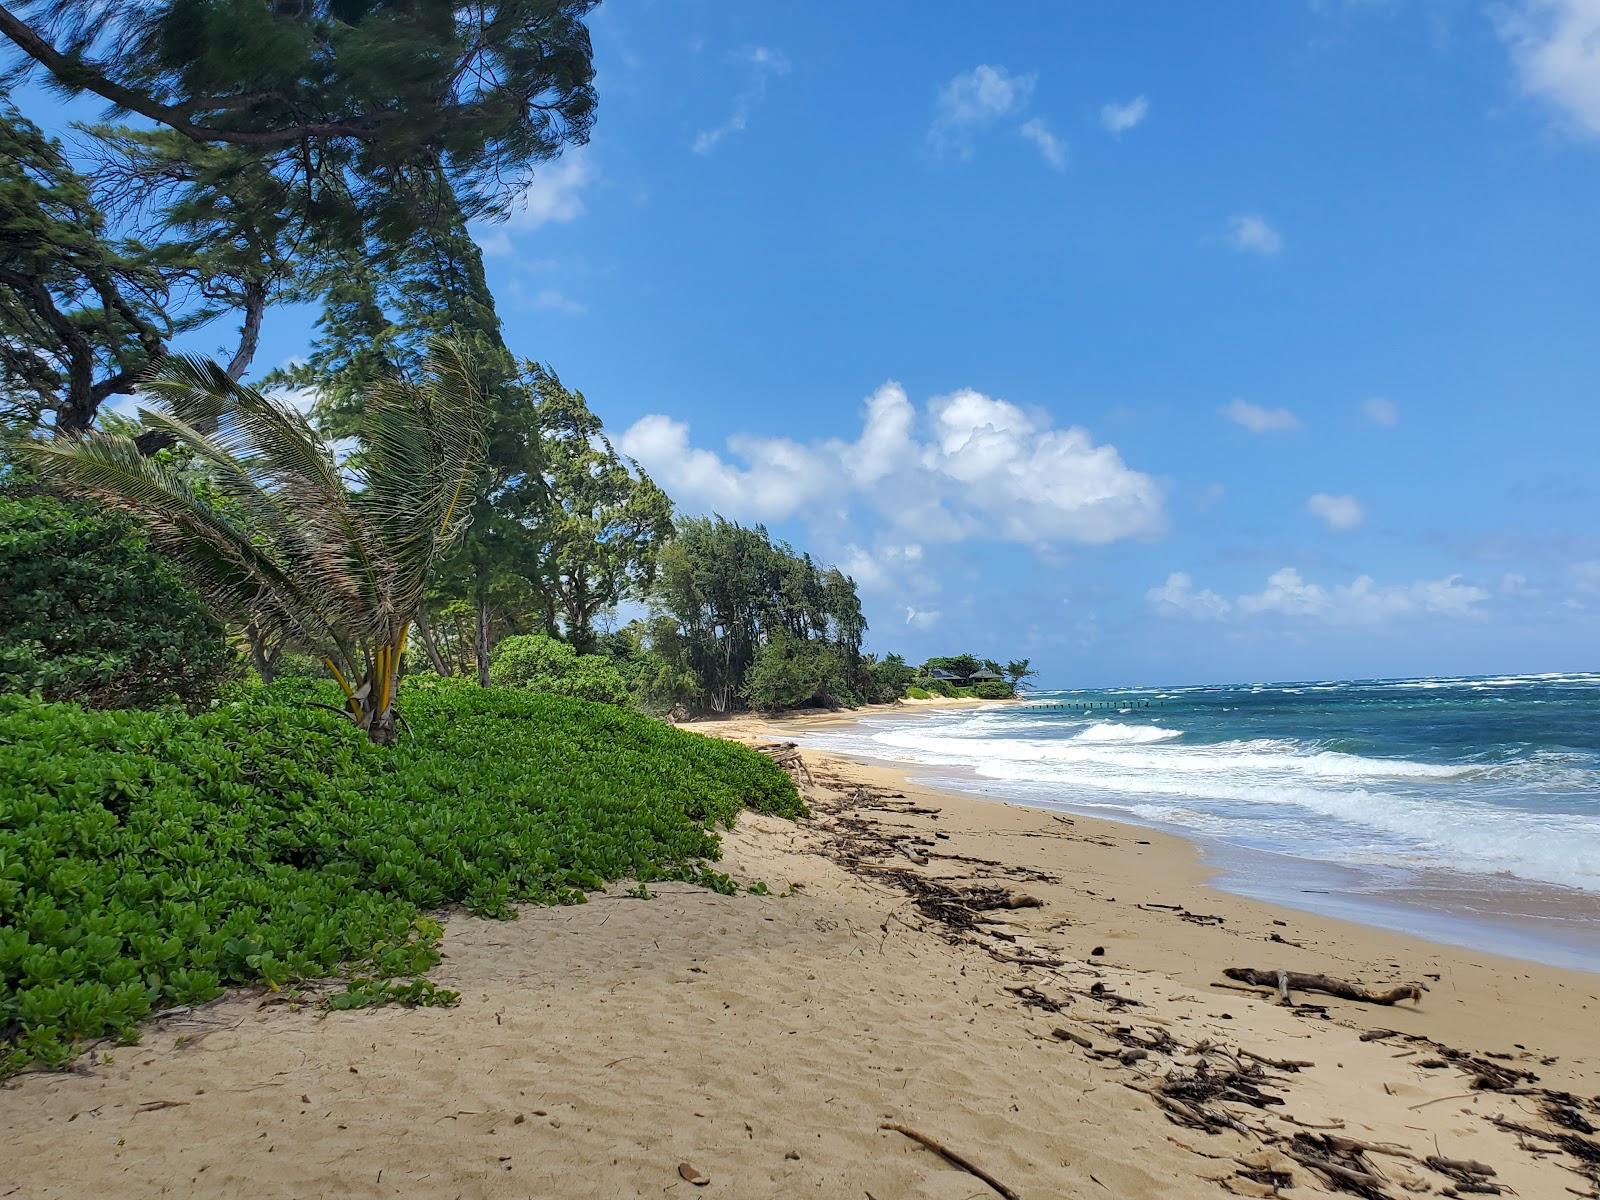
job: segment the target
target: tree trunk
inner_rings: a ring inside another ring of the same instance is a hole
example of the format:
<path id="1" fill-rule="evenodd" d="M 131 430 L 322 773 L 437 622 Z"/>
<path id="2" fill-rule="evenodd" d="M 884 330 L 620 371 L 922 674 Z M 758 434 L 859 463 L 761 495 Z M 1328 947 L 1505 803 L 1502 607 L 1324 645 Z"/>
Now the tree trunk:
<path id="1" fill-rule="evenodd" d="M 237 381 L 243 376 L 254 356 L 257 349 L 266 299 L 266 286 L 259 281 L 253 280 L 246 284 L 244 300 L 244 317 L 238 349 L 227 367 L 227 374 L 230 379 Z"/>
<path id="2" fill-rule="evenodd" d="M 253 621 L 246 625 L 246 634 L 255 667 L 264 684 L 270 684 L 275 680 L 276 666 L 282 649 L 281 645 L 268 650 L 265 641 L 257 625 Z"/>
<path id="3" fill-rule="evenodd" d="M 425 608 L 419 608 L 416 621 L 417 632 L 431 665 L 437 674 L 448 677 L 453 674 L 451 667 L 445 660 L 436 643 L 432 627 Z"/>
<path id="4" fill-rule="evenodd" d="M 490 615 L 487 597 L 487 573 L 481 565 L 477 570 L 475 602 L 476 615 L 475 650 L 478 680 L 481 687 L 488 688 L 491 645 Z"/>

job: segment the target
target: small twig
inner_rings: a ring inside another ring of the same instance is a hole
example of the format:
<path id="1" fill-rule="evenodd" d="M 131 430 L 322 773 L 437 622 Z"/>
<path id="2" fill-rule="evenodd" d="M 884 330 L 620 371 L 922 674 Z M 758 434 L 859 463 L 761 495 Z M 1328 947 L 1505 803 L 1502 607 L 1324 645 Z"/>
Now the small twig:
<path id="1" fill-rule="evenodd" d="M 891 1122 L 882 1122 L 878 1128 L 900 1133 L 939 1155 L 954 1165 L 981 1180 L 1006 1200 L 1020 1200 L 1018 1193 L 966 1158 L 929 1136 L 902 1124 Z"/>

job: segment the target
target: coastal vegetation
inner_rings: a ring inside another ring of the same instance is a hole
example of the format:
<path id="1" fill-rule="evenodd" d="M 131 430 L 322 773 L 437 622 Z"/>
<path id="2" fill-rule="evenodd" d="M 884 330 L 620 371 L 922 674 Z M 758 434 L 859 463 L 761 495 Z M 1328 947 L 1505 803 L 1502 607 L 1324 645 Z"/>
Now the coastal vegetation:
<path id="1" fill-rule="evenodd" d="M 136 524 L 96 509 L 43 494 L 0 496 L 0 632 L 0 692 L 33 692 L 45 698 L 105 707 L 204 702 L 214 696 L 227 673 L 231 656 L 221 623 L 213 617 L 171 562 L 150 548 Z"/>
<path id="2" fill-rule="evenodd" d="M 655 716 L 897 701 L 918 686 L 988 696 L 992 679 L 955 687 L 895 655 L 872 655 L 855 580 L 757 527 L 682 514 L 552 366 L 508 347 L 469 222 L 500 217 L 539 167 L 586 140 L 595 110 L 586 0 L 519 0 L 494 6 L 318 0 L 286 5 L 104 5 L 62 0 L 0 8 L 9 72 L 114 105 L 108 122 L 79 128 L 71 148 L 0 103 L 0 609 L 0 1073 L 65 1062 L 86 1039 L 133 1036 L 145 1015 L 249 983 L 282 990 L 342 977 L 331 1006 L 447 1000 L 420 974 L 438 959 L 439 907 L 507 917 L 514 902 L 571 902 L 613 880 L 689 879 L 726 892 L 715 833 L 745 807 L 792 818 L 805 812 L 787 775 L 757 753 L 675 729 Z M 254 360 L 273 307 L 291 300 L 320 309 L 305 353 L 264 374 Z M 180 352 L 226 321 L 239 328 L 221 362 Z"/>
<path id="3" fill-rule="evenodd" d="M 31 1064 L 63 1064 L 82 1039 L 135 1036 L 137 1022 L 159 1008 L 205 1001 L 232 984 L 288 989 L 329 974 L 362 980 L 366 995 L 389 997 L 371 982 L 414 979 L 437 960 L 440 928 L 426 913 L 452 903 L 487 916 L 509 916 L 513 902 L 571 902 L 612 880 L 687 879 L 727 892 L 734 885 L 705 864 L 719 855 L 714 829 L 731 825 L 742 806 L 793 818 L 804 810 L 787 775 L 761 755 L 612 706 L 514 688 L 481 689 L 465 681 L 420 678 L 403 686 L 409 734 L 400 749 L 379 746 L 313 698 L 338 699 L 334 688 L 295 681 L 241 689 L 211 711 L 99 711 L 17 695 L 0 696 L 0 962 L 0 1076 Z M 407 994 L 430 997 L 425 981 Z"/>

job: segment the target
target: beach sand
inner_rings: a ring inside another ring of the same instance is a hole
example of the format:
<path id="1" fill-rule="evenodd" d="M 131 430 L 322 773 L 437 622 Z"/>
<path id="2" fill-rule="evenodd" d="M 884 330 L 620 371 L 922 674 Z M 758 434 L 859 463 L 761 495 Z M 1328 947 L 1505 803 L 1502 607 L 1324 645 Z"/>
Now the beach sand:
<path id="1" fill-rule="evenodd" d="M 524 908 L 514 923 L 450 916 L 437 981 L 462 992 L 460 1008 L 326 1013 L 253 992 L 154 1023 L 139 1047 L 100 1048 L 70 1074 L 22 1076 L 0 1089 L 0 1196 L 794 1197 L 965 1200 L 1004 1193 L 886 1123 L 926 1134 L 1023 1199 L 1327 1195 L 1331 1171 L 1372 1196 L 1439 1195 L 1477 1179 L 1538 1199 L 1594 1194 L 1600 1166 L 1580 1163 L 1600 1113 L 1600 976 L 1488 957 L 1211 891 L 1192 845 L 1147 830 L 930 791 L 893 770 L 804 752 L 815 816 L 798 824 L 748 815 L 725 840 L 725 870 L 770 892 L 726 897 L 682 885 L 653 885 L 651 901 L 613 891 L 574 908 Z M 1380 1006 L 1298 991 L 1287 1009 L 1270 989 L 1218 989 L 1228 966 L 1319 972 L 1370 986 L 1425 983 L 1421 1002 Z M 702 727 L 757 743 L 783 738 L 797 724 L 752 717 Z M 1434 1169 L 1427 1156 L 1486 1164 L 1494 1176 Z M 1356 1159 L 1341 1140 L 1385 1145 Z M 976 908 L 1025 897 L 1039 906 Z"/>

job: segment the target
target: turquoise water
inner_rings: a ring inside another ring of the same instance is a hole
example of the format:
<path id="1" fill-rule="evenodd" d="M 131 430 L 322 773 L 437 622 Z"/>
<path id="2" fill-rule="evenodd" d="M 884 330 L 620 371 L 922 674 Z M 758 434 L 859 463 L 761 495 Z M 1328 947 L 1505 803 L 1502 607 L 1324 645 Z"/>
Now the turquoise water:
<path id="1" fill-rule="evenodd" d="M 1439 915 L 1522 922 L 1496 945 L 1570 962 L 1573 954 L 1542 952 L 1531 943 L 1552 935 L 1584 960 L 1600 942 L 1600 871 L 1600 673 L 1044 692 L 1017 706 L 869 717 L 848 730 L 820 732 L 805 739 L 819 747 L 920 766 L 949 786 L 1166 828 L 1201 839 L 1225 873 L 1222 885 L 1347 915 L 1365 902 L 1370 920 L 1456 941 L 1479 942 L 1481 931 L 1440 929 Z"/>

